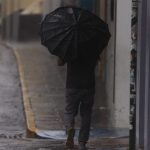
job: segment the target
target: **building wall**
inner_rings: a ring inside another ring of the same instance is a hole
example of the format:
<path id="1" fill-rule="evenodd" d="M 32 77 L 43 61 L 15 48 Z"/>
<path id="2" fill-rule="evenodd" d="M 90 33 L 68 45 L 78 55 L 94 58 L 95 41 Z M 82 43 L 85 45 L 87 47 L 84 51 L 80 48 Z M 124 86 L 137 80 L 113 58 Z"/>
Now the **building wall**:
<path id="1" fill-rule="evenodd" d="M 44 0 L 43 7 L 43 15 L 45 15 L 51 11 L 52 11 L 61 5 L 61 0 Z"/>
<path id="2" fill-rule="evenodd" d="M 150 100 L 150 41 L 150 1 L 148 0 L 143 0 L 139 3 L 137 0 L 138 6 L 138 26 L 137 30 L 138 32 L 136 33 L 138 38 L 137 39 L 137 69 L 136 92 L 136 147 L 137 145 L 136 149 L 139 149 L 139 147 L 143 150 L 149 150 L 150 148 Z"/>
<path id="3" fill-rule="evenodd" d="M 104 11 L 106 15 L 106 20 L 109 26 L 110 31 L 112 36 L 111 37 L 110 41 L 103 59 L 107 59 L 105 60 L 104 71 L 104 77 L 106 89 L 106 95 L 107 107 L 109 118 L 109 127 L 112 128 L 112 127 L 119 128 L 124 128 L 129 129 L 129 107 L 130 100 L 129 102 L 130 96 L 130 60 L 131 38 L 131 4 L 130 0 L 125 0 L 127 1 L 122 0 L 114 1 L 114 15 L 112 15 L 112 5 L 111 1 L 107 0 L 107 2 L 105 2 L 107 9 L 108 10 Z"/>
<path id="4" fill-rule="evenodd" d="M 23 9 L 27 7 L 31 4 L 37 0 L 21 0 L 20 3 L 20 8 L 24 8 Z"/>
<path id="5" fill-rule="evenodd" d="M 2 37 L 3 39 L 12 40 L 19 40 L 19 37 L 23 36 L 18 34 L 25 33 L 25 32 L 21 32 L 22 27 L 20 26 L 22 21 L 21 22 L 19 21 L 24 19 L 20 19 L 24 16 L 21 13 L 21 11 L 27 8 L 35 2 L 39 3 L 41 1 L 33 0 L 3 0 L 2 3 L 2 8 L 3 12 L 2 17 L 3 15 L 3 19 L 2 32 L 3 30 Z M 33 38 L 32 35 L 34 35 L 34 39 L 36 36 L 38 39 L 38 31 L 34 31 L 36 32 L 33 31 L 34 30 L 30 31 L 30 25 L 34 26 L 33 25 L 33 23 L 35 23 L 34 25 L 37 26 L 39 25 L 40 19 L 35 20 L 36 18 L 40 18 L 40 14 L 36 14 L 34 18 L 34 14 L 29 14 L 31 13 L 27 14 L 29 18 L 31 18 L 30 15 L 32 15 L 34 21 L 33 22 L 29 21 L 28 24 L 28 26 L 26 26 L 26 33 L 27 33 L 31 33 L 31 35 L 29 34 L 28 37 L 26 37 L 26 39 L 31 38 L 29 37 Z M 39 15 L 39 17 L 36 16 Z M 23 35 L 24 36 L 25 38 L 25 35 Z M 27 19 L 27 16 L 26 17 Z"/>
<path id="6" fill-rule="evenodd" d="M 114 96 L 115 88 L 115 82 L 114 78 L 115 74 L 114 75 L 115 71 L 115 53 L 116 49 L 115 45 L 116 39 L 116 34 L 115 30 L 116 26 L 116 13 L 115 15 L 116 4 L 112 7 L 114 7 L 114 15 L 112 20 L 111 15 L 111 1 L 107 0 L 107 2 L 105 2 L 106 8 L 105 15 L 106 13 L 106 20 L 109 26 L 109 29 L 111 34 L 111 38 L 109 42 L 109 44 L 106 50 L 105 59 L 106 59 L 105 64 L 105 76 L 106 92 L 107 108 L 109 112 L 109 127 L 115 127 L 114 122 L 115 122 L 114 113 L 114 106 L 115 100 Z"/>
<path id="7" fill-rule="evenodd" d="M 115 81 L 115 108 L 114 106 L 115 111 L 114 116 L 115 114 L 115 126 L 123 128 L 129 128 L 129 108 L 130 88 L 130 59 L 131 39 L 131 13 L 132 15 L 131 8 L 132 4 L 131 0 L 118 0 L 117 3 L 117 12 L 116 21 L 117 19 L 116 26 L 116 64 L 115 76 L 116 74 Z"/>
<path id="8" fill-rule="evenodd" d="M 15 11 L 22 9 L 24 9 L 37 0 L 20 0 L 22 1 L 18 0 L 3 0 L 3 5 L 5 5 L 5 15 L 9 15 L 13 13 Z"/>
<path id="9" fill-rule="evenodd" d="M 132 28 L 131 37 L 132 41 L 131 54 L 131 60 L 130 77 L 130 108 L 130 145 L 130 149 L 136 150 L 135 149 L 136 133 L 136 82 L 137 60 L 137 38 L 138 18 L 138 0 L 132 0 Z M 141 111 L 141 115 L 144 117 L 143 113 Z M 143 136 L 141 136 L 141 139 L 143 139 Z M 143 120 L 142 122 L 144 122 L 144 119 Z M 143 131 L 142 132 L 143 134 Z"/>

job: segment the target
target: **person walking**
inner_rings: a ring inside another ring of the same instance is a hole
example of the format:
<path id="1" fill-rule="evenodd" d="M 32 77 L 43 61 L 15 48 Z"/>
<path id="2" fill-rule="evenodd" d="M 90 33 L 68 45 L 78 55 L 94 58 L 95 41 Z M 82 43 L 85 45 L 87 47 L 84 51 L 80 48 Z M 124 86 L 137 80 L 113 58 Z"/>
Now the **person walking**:
<path id="1" fill-rule="evenodd" d="M 81 121 L 79 135 L 78 139 L 79 145 L 79 150 L 87 150 L 86 145 L 87 141 L 88 142 L 90 130 L 91 120 L 92 108 L 94 103 L 95 87 L 95 69 L 98 59 L 99 58 L 91 59 L 93 60 L 83 61 L 85 60 L 79 58 L 77 60 L 67 63 L 67 70 L 66 91 L 66 99 L 65 114 L 64 119 L 65 117 L 65 123 L 67 135 L 66 146 L 66 148 L 71 149 L 74 147 L 75 124 L 75 117 L 77 116 L 78 112 L 79 111 L 80 111 Z M 58 64 L 60 67 L 66 63 L 60 58 L 59 57 Z"/>
<path id="2" fill-rule="evenodd" d="M 88 142 L 90 130 L 92 109 L 94 103 L 95 87 L 95 68 L 99 57 L 103 50 L 107 45 L 111 35 L 109 31 L 108 24 L 101 19 L 97 16 L 89 11 L 76 7 L 69 6 L 67 7 L 62 7 L 58 8 L 52 12 L 45 16 L 44 20 L 42 21 L 40 30 L 41 42 L 42 45 L 46 46 L 51 54 L 58 56 L 58 65 L 62 65 L 67 64 L 66 94 L 65 119 L 65 123 L 67 135 L 66 147 L 70 149 L 74 147 L 75 123 L 75 118 L 80 110 L 81 122 L 78 140 L 79 142 L 79 150 L 86 150 L 86 143 Z"/>

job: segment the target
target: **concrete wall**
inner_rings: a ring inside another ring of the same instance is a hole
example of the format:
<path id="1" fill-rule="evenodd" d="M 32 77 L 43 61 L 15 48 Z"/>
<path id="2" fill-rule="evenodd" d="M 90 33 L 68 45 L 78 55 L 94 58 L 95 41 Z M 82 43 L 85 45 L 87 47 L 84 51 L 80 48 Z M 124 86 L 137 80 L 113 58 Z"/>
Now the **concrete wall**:
<path id="1" fill-rule="evenodd" d="M 39 32 L 40 31 L 40 27 L 41 15 L 37 14 L 38 15 L 21 15 L 19 21 L 20 22 L 19 25 L 19 30 L 18 37 L 19 41 L 35 41 L 40 39 Z"/>
<path id="2" fill-rule="evenodd" d="M 4 0 L 2 1 L 4 6 L 5 3 L 5 15 L 9 16 L 10 15 L 15 11 L 19 11 L 18 10 L 27 8 L 29 5 L 36 1 L 37 0 L 20 0 L 22 1 L 18 0 Z"/>
<path id="3" fill-rule="evenodd" d="M 107 106 L 106 110 L 107 109 L 109 113 L 108 114 L 109 126 L 110 128 L 115 127 L 114 122 L 115 121 L 114 116 L 114 105 L 115 97 L 114 99 L 115 85 L 115 73 L 114 75 L 115 69 L 115 53 L 116 49 L 115 45 L 116 39 L 116 30 L 115 32 L 116 26 L 116 14 L 114 14 L 114 20 L 111 19 L 111 1 L 107 0 L 108 1 L 104 3 L 106 6 L 106 11 L 104 11 L 106 14 L 106 20 L 109 26 L 109 29 L 111 33 L 111 38 L 109 42 L 109 44 L 107 48 L 104 56 L 106 60 L 105 61 L 105 70 L 104 75 L 105 79 L 106 95 Z M 116 8 L 116 6 L 115 4 L 114 7 L 114 13 Z"/>
<path id="4" fill-rule="evenodd" d="M 45 15 L 51 11 L 55 10 L 56 8 L 60 6 L 61 2 L 61 0 L 44 0 L 43 7 L 43 15 Z"/>
<path id="5" fill-rule="evenodd" d="M 129 108 L 130 88 L 130 59 L 131 39 L 131 13 L 132 15 L 131 8 L 132 4 L 131 0 L 118 0 L 117 3 L 117 12 L 116 21 L 117 19 L 116 26 L 116 69 L 115 76 L 116 74 L 115 92 L 115 104 L 114 102 L 115 108 L 114 116 L 115 118 L 115 126 L 123 128 L 125 128 L 129 127 Z"/>
<path id="6" fill-rule="evenodd" d="M 79 5 L 79 1 L 81 0 L 42 0 L 44 1 L 43 5 L 44 3 L 43 8 L 43 15 L 44 15 L 50 12 L 51 11 L 55 10 L 57 7 L 61 6 L 74 5 L 78 6 Z"/>
<path id="7" fill-rule="evenodd" d="M 24 8 L 23 9 L 27 7 L 31 4 L 37 0 L 21 0 L 20 3 L 20 8 Z"/>
<path id="8" fill-rule="evenodd" d="M 31 30 L 30 25 L 33 29 L 35 29 L 39 28 L 39 24 L 41 20 L 39 19 L 40 17 L 40 14 L 38 14 L 39 16 L 35 15 L 35 16 L 29 13 L 29 16 L 25 16 L 24 18 L 29 18 L 30 21 L 30 18 L 33 18 L 33 21 L 26 22 L 26 26 L 25 28 L 22 20 L 23 16 L 22 15 L 20 10 L 28 8 L 28 6 L 29 6 L 35 2 L 39 2 L 41 1 L 33 0 L 3 0 L 2 7 L 3 24 L 2 25 L 2 38 L 5 39 L 9 40 L 18 41 L 22 34 L 24 36 L 20 39 L 24 39 L 24 37 L 28 37 L 25 39 L 29 39 L 31 37 L 33 40 L 36 36 L 38 39 L 38 31 L 40 30 Z M 35 25 L 35 28 L 34 28 L 31 26 Z M 23 25 L 24 28 L 20 27 Z M 29 37 L 26 36 L 29 35 Z M 22 31 L 23 30 L 25 31 Z M 33 35 L 35 36 L 32 36 Z"/>
<path id="9" fill-rule="evenodd" d="M 107 105 L 106 109 L 108 110 L 109 123 L 109 127 L 112 128 L 112 127 L 119 128 L 129 128 L 129 114 L 130 92 L 130 60 L 131 38 L 131 1 L 129 0 L 119 0 L 115 1 L 116 3 L 114 7 L 114 17 L 112 20 L 111 5 L 111 1 L 107 0 L 107 12 L 106 10 L 107 17 L 107 23 L 109 24 L 109 28 L 112 36 L 106 51 L 105 72 L 105 76 L 106 96 Z"/>

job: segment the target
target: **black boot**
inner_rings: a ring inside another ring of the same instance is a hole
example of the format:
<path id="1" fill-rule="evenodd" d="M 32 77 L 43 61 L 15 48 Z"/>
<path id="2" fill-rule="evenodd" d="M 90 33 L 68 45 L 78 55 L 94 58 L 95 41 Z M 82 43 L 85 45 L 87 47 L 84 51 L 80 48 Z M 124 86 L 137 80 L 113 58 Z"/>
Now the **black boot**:
<path id="1" fill-rule="evenodd" d="M 75 129 L 71 128 L 66 131 L 67 135 L 66 148 L 69 149 L 73 149 L 74 147 L 74 141 Z"/>
<path id="2" fill-rule="evenodd" d="M 87 150 L 86 143 L 87 142 L 79 142 L 79 148 L 77 149 L 82 150 Z"/>

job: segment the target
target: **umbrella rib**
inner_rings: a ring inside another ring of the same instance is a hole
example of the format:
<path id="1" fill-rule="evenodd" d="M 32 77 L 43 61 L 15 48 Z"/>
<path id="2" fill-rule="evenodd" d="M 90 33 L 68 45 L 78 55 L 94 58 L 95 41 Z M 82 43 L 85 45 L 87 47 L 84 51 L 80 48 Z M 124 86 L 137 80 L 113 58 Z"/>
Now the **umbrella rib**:
<path id="1" fill-rule="evenodd" d="M 44 30 L 43 28 L 43 32 L 47 32 L 51 30 L 62 29 L 62 25 L 60 28 L 60 26 L 58 27 L 54 26 L 56 27 L 46 29 Z M 71 27 L 64 27 L 64 29 L 69 29 Z"/>
<path id="2" fill-rule="evenodd" d="M 62 34 L 67 32 L 67 31 L 71 32 L 69 31 L 71 28 L 70 26 L 68 29 L 58 33 L 53 36 L 52 36 L 48 38 L 44 41 L 43 42 L 43 43 L 58 36 Z"/>
<path id="3" fill-rule="evenodd" d="M 90 24 L 88 26 L 88 24 L 83 28 L 86 29 L 84 28 L 89 29 L 95 29 L 95 30 L 103 33 L 107 33 L 108 32 L 104 30 L 107 30 L 105 28 L 103 29 L 97 26 L 92 27 L 94 26 L 89 26 Z"/>
<path id="4" fill-rule="evenodd" d="M 69 31 L 61 41 L 59 41 L 59 44 L 54 48 L 52 49 L 58 49 L 56 48 L 60 46 L 59 45 L 63 43 L 66 38 L 71 34 L 69 33 L 73 31 Z M 64 58 L 65 55 L 67 50 L 68 50 L 67 48 L 63 55 Z M 70 47 L 69 46 L 71 42 L 67 45 L 66 46 L 66 47 Z M 73 33 L 72 36 L 70 39 L 70 41 L 71 41 L 73 37 Z"/>
<path id="5" fill-rule="evenodd" d="M 70 45 L 73 43 L 71 42 L 68 44 L 68 49 L 66 49 L 66 53 L 64 53 L 64 58 L 67 53 L 69 49 L 70 51 L 69 47 L 70 49 Z M 72 39 L 75 38 L 75 35 L 74 37 L 72 33 L 72 37 L 71 35 L 70 40 L 71 41 L 76 41 Z M 74 42 L 75 45 L 74 46 L 75 49 L 77 47 L 77 43 Z M 68 58 L 69 60 L 69 55 L 67 56 Z M 72 51 L 73 51 L 73 50 L 72 49 Z M 75 55 L 74 56 L 75 58 Z M 71 55 L 71 57 L 72 57 L 72 56 Z"/>

